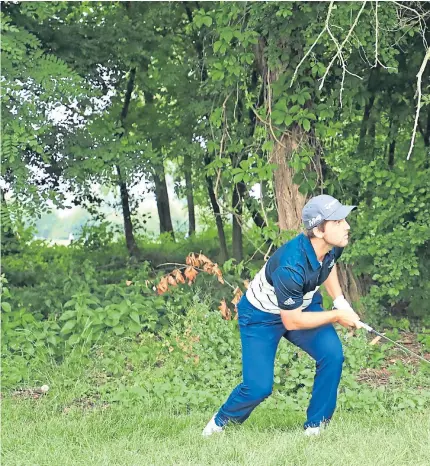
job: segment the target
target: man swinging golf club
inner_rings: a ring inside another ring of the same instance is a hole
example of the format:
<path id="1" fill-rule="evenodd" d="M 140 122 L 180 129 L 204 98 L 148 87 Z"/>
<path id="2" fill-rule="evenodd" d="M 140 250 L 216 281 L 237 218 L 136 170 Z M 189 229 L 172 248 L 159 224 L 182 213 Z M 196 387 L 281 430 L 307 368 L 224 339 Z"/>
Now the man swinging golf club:
<path id="1" fill-rule="evenodd" d="M 309 200 L 302 211 L 302 218 L 306 231 L 286 243 L 276 251 L 251 282 L 246 293 L 238 304 L 238 317 L 242 347 L 243 380 L 232 392 L 227 400 L 203 430 L 203 437 L 222 431 L 229 422 L 242 423 L 249 417 L 254 408 L 272 393 L 275 356 L 279 341 L 283 337 L 309 354 L 316 362 L 316 373 L 306 421 L 304 425 L 306 435 L 318 435 L 321 428 L 329 422 L 336 407 L 337 391 L 340 380 L 344 358 L 340 340 L 332 324 L 337 323 L 347 328 L 358 328 L 362 326 L 359 318 L 342 294 L 336 270 L 336 263 L 348 243 L 349 225 L 345 219 L 356 206 L 344 206 L 336 199 L 327 195 L 319 195 Z M 335 310 L 323 312 L 321 293 L 317 290 L 323 283 L 334 302 Z"/>

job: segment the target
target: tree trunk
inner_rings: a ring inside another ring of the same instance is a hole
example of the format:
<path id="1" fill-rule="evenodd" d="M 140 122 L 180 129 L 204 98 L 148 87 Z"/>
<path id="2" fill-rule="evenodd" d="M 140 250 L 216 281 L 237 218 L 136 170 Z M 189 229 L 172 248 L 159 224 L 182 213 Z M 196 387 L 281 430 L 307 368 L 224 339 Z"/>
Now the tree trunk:
<path id="1" fill-rule="evenodd" d="M 243 246 L 242 223 L 243 201 L 244 194 L 246 190 L 245 184 L 243 182 L 239 182 L 233 187 L 232 204 L 233 217 L 232 222 L 232 246 L 233 256 L 239 264 L 243 259 Z"/>
<path id="2" fill-rule="evenodd" d="M 120 193 L 123 216 L 124 229 L 127 248 L 131 257 L 138 257 L 140 253 L 135 240 L 133 232 L 133 225 L 132 225 L 128 191 L 126 181 L 122 179 L 121 172 L 119 165 L 116 165 L 117 172 L 118 178 L 118 184 L 120 189 Z"/>
<path id="3" fill-rule="evenodd" d="M 430 110 L 427 115 L 427 122 L 425 130 L 421 125 L 421 120 L 418 120 L 418 128 L 423 138 L 425 147 L 430 147 Z"/>
<path id="4" fill-rule="evenodd" d="M 220 210 L 219 205 L 216 198 L 213 186 L 213 181 L 209 176 L 205 176 L 209 196 L 212 208 L 214 213 L 216 224 L 219 240 L 220 248 L 219 261 L 223 264 L 228 258 L 228 253 L 225 234 Z"/>
<path id="5" fill-rule="evenodd" d="M 167 232 L 174 238 L 174 232 L 172 224 L 167 186 L 165 178 L 164 166 L 161 165 L 158 171 L 154 171 L 153 175 L 155 187 L 155 192 L 157 208 L 160 224 L 160 234 Z"/>
<path id="6" fill-rule="evenodd" d="M 358 152 L 363 152 L 366 147 L 367 139 L 366 135 L 368 135 L 372 141 L 372 148 L 373 150 L 376 131 L 376 117 L 372 115 L 372 110 L 374 107 L 379 85 L 380 75 L 380 68 L 379 66 L 371 70 L 367 86 L 367 90 L 370 94 L 369 99 L 365 106 L 364 111 L 363 118 L 361 123 L 359 141 L 358 148 Z"/>
<path id="7" fill-rule="evenodd" d="M 2 256 L 6 256 L 12 254 L 19 254 L 21 250 L 18 237 L 13 231 L 12 224 L 8 210 L 8 207 L 6 202 L 4 190 L 0 188 L 1 198 L 0 206 L 1 220 L 0 224 L 1 228 L 1 250 Z"/>
<path id="8" fill-rule="evenodd" d="M 361 152 L 364 150 L 366 142 L 366 136 L 368 128 L 370 115 L 372 109 L 374 104 L 375 99 L 375 95 L 371 95 L 368 102 L 366 104 L 364 110 L 363 118 L 361 123 L 359 140 L 358 151 Z"/>
<path id="9" fill-rule="evenodd" d="M 396 139 L 397 131 L 397 126 L 394 120 L 394 116 L 393 113 L 390 119 L 389 134 L 388 160 L 388 166 L 391 170 L 394 166 L 395 154 Z"/>
<path id="10" fill-rule="evenodd" d="M 294 170 L 288 164 L 294 151 L 298 146 L 298 142 L 302 136 L 299 129 L 296 127 L 291 129 L 290 135 L 284 134 L 279 141 L 274 141 L 274 146 L 271 159 L 278 166 L 274 173 L 274 185 L 277 204 L 279 228 L 283 230 L 300 230 L 302 227 L 301 213 L 306 201 L 306 197 L 299 192 L 299 186 L 293 183 Z"/>
<path id="11" fill-rule="evenodd" d="M 186 191 L 188 211 L 189 226 L 188 233 L 189 236 L 195 234 L 196 229 L 195 210 L 194 199 L 193 195 L 192 172 L 192 160 L 190 154 L 186 153 L 184 156 L 184 167 L 186 187 Z"/>
<path id="12" fill-rule="evenodd" d="M 126 180 L 123 179 L 120 167 L 117 163 L 116 167 L 118 178 L 118 185 L 120 189 L 120 193 L 123 216 L 124 224 L 124 228 L 126 243 L 130 256 L 138 257 L 140 253 L 135 240 L 133 230 L 129 201 L 129 197 Z M 135 81 L 136 73 L 136 68 L 132 68 L 130 71 L 124 102 L 120 117 L 123 128 L 125 133 L 125 122 L 128 112 Z M 122 135 L 118 136 L 122 138 Z"/>

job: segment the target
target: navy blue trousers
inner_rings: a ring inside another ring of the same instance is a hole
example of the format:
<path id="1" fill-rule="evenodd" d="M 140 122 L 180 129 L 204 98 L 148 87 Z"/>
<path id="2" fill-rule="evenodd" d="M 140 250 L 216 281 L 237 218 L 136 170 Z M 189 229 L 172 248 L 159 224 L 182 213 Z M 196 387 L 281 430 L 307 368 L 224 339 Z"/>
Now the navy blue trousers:
<path id="1" fill-rule="evenodd" d="M 215 417 L 216 424 L 222 426 L 231 421 L 238 423 L 244 422 L 250 415 L 254 408 L 272 393 L 274 374 L 274 364 L 277 348 L 281 338 L 283 337 L 309 354 L 316 362 L 316 373 L 310 402 L 307 412 L 307 419 L 303 427 L 318 426 L 323 422 L 329 422 L 336 408 L 337 391 L 340 380 L 344 358 L 340 340 L 332 324 L 330 324 L 312 329 L 287 331 L 282 322 L 280 315 L 264 312 L 257 309 L 243 296 L 238 305 L 238 317 L 242 347 L 243 381 L 232 392 Z M 304 312 L 322 312 L 322 296 L 317 292 L 314 296 L 312 302 Z"/>

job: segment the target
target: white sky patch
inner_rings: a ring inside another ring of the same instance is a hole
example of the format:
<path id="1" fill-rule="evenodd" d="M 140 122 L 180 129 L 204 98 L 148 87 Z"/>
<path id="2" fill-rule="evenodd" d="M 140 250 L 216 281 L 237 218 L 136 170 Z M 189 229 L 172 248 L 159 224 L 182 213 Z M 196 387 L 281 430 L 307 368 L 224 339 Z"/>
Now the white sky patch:
<path id="1" fill-rule="evenodd" d="M 249 193 L 251 197 L 255 198 L 256 199 L 260 199 L 261 197 L 261 185 L 260 183 L 256 183 L 251 189 Z"/>

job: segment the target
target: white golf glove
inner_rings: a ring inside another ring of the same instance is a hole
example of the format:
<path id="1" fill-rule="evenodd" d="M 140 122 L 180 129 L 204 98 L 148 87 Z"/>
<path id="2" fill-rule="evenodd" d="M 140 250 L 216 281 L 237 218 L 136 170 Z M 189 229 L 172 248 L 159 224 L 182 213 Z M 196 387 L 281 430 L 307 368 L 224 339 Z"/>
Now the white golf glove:
<path id="1" fill-rule="evenodd" d="M 353 310 L 351 306 L 348 302 L 343 295 L 341 295 L 334 299 L 333 304 L 334 308 L 339 309 L 348 309 Z"/>

